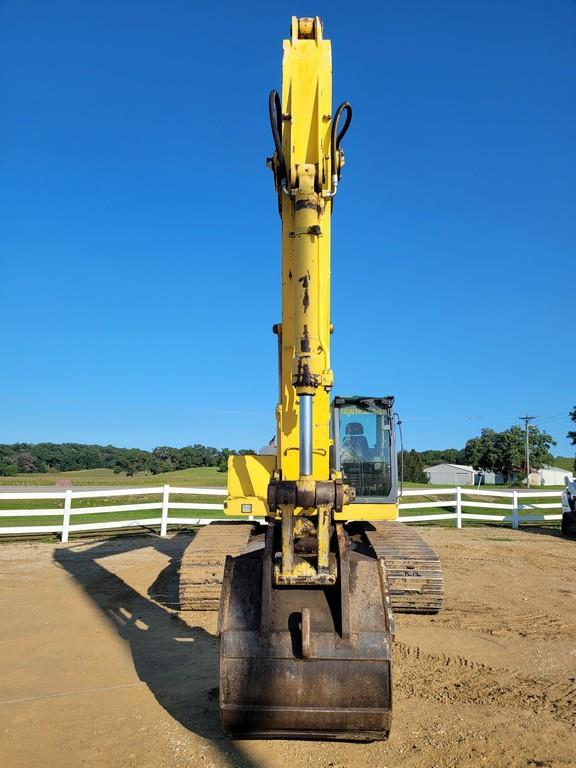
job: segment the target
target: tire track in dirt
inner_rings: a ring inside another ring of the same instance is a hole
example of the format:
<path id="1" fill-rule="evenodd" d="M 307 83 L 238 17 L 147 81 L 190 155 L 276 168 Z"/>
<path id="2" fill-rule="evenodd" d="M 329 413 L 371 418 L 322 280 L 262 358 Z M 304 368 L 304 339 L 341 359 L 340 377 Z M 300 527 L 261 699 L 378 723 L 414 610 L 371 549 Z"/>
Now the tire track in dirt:
<path id="1" fill-rule="evenodd" d="M 423 699 L 462 704 L 472 704 L 502 708 L 506 707 L 529 710 L 536 714 L 546 713 L 565 724 L 576 726 L 576 675 L 557 680 L 524 677 L 506 668 L 494 668 L 458 655 L 436 655 L 425 652 L 419 647 L 396 642 L 394 648 L 394 661 L 396 665 L 395 688 L 407 696 L 416 696 Z"/>
<path id="2" fill-rule="evenodd" d="M 481 603 L 464 602 L 455 609 L 448 607 L 435 618 L 435 623 L 441 624 L 446 627 L 471 631 L 498 637 L 517 637 L 533 640 L 548 640 L 557 639 L 563 635 L 569 638 L 576 638 L 576 622 L 542 611 L 508 610 Z"/>

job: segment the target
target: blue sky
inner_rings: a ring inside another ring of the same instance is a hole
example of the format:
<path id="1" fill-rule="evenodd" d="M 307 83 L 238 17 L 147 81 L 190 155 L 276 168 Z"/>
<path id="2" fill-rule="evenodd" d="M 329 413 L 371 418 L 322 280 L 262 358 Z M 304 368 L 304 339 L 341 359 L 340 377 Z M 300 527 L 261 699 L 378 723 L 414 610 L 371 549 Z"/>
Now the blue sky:
<path id="1" fill-rule="evenodd" d="M 3 333 L 0 348 L 0 441 L 78 441 L 145 447 L 201 442 L 221 447 L 259 447 L 273 435 L 277 353 L 271 325 L 280 319 L 280 232 L 271 175 L 264 162 L 272 147 L 266 111 L 267 91 L 280 85 L 281 45 L 292 15 L 321 15 L 333 47 L 335 101 L 351 100 L 355 116 L 345 144 L 347 162 L 333 220 L 333 362 L 337 393 L 395 394 L 409 448 L 460 447 L 484 426 L 505 429 L 527 411 L 558 440 L 557 455 L 570 455 L 568 411 L 576 404 L 574 333 L 576 126 L 576 3 L 571 0 L 437 0 L 388 0 L 354 5 L 343 2 L 214 2 L 0 0 L 0 175 L 0 295 Z"/>

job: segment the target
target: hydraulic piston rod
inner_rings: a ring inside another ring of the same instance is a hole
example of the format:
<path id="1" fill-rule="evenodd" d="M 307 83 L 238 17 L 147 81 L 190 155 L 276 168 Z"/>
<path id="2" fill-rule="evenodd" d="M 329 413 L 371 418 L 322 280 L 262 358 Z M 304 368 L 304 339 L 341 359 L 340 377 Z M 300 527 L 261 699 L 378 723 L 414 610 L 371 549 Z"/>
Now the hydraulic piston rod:
<path id="1" fill-rule="evenodd" d="M 308 476 L 312 475 L 312 466 L 313 440 L 312 433 L 313 395 L 301 394 L 299 399 L 300 417 L 300 429 L 299 433 L 300 451 L 300 461 L 299 466 L 300 476 Z"/>

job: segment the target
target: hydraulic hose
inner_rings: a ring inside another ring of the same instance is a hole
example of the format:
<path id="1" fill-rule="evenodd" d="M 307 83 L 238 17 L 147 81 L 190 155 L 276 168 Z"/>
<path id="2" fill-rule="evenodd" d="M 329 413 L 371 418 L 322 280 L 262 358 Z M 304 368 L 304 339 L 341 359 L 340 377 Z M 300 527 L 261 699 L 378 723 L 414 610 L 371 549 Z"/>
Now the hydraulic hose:
<path id="1" fill-rule="evenodd" d="M 337 166 L 337 155 L 341 142 L 348 130 L 350 126 L 352 118 L 352 108 L 349 102 L 343 102 L 337 109 L 332 120 L 331 139 L 331 170 L 332 178 L 340 179 L 340 172 Z M 339 123 L 341 116 L 345 110 L 346 116 L 344 124 L 342 128 L 338 130 Z"/>
<path id="2" fill-rule="evenodd" d="M 401 449 L 400 452 L 400 492 L 399 496 L 402 496 L 403 492 L 404 470 L 404 450 L 403 445 L 402 422 L 397 412 L 394 415 L 399 432 Z"/>
<path id="3" fill-rule="evenodd" d="M 276 153 L 277 152 L 279 173 L 278 186 L 282 186 L 287 181 L 287 171 L 282 146 L 282 117 L 280 96 L 276 90 L 272 90 L 269 95 L 268 104 L 270 122 Z"/>

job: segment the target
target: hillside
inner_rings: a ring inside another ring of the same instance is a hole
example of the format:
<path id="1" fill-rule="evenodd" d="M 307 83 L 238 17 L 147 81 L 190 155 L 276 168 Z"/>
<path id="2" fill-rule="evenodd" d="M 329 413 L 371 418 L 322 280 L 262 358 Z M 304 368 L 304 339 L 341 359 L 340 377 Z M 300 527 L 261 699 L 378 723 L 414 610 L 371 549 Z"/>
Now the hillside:
<path id="1" fill-rule="evenodd" d="M 124 485 L 133 487 L 144 486 L 160 486 L 166 484 L 196 487 L 226 487 L 226 473 L 218 471 L 218 467 L 195 467 L 186 469 L 155 474 L 140 472 L 130 476 L 125 473 L 116 473 L 111 469 L 103 469 L 80 470 L 65 472 L 29 473 L 10 476 L 0 476 L 0 486 L 46 486 L 51 485 L 96 486 L 111 487 Z"/>
<path id="2" fill-rule="evenodd" d="M 575 459 L 572 457 L 555 457 L 553 460 L 553 466 L 561 467 L 571 472 L 574 470 Z"/>

